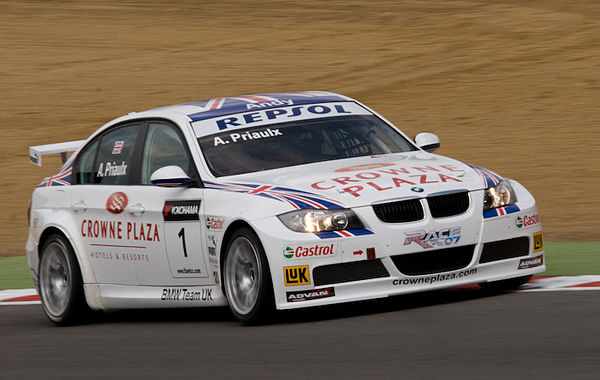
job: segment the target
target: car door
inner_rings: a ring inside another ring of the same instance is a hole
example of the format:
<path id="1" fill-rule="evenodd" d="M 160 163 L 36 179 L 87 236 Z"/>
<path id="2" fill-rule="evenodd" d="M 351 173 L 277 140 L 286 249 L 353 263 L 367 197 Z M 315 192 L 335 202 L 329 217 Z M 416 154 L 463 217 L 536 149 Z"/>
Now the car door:
<path id="1" fill-rule="evenodd" d="M 154 265 L 148 266 L 138 262 L 137 273 L 141 285 L 202 285 L 214 283 L 213 274 L 208 272 L 205 238 L 202 229 L 203 213 L 203 190 L 199 185 L 200 181 L 191 155 L 181 132 L 177 127 L 165 121 L 149 120 L 147 124 L 147 130 L 142 149 L 142 155 L 138 173 L 139 185 L 134 187 L 137 195 L 135 207 L 141 212 L 133 215 L 138 228 L 152 230 L 154 225 L 159 226 L 161 244 L 154 245 L 151 254 Z M 194 179 L 193 185 L 170 187 L 155 186 L 151 182 L 152 172 L 167 166 L 178 166 L 190 177 Z M 148 232 L 144 237 L 148 239 Z"/>
<path id="2" fill-rule="evenodd" d="M 129 204 L 136 201 L 136 195 L 130 185 L 137 162 L 138 151 L 145 126 L 141 123 L 130 123 L 110 128 L 89 142 L 79 154 L 74 163 L 74 172 L 70 206 L 79 227 L 79 232 L 96 277 L 98 283 L 135 285 L 139 283 L 137 276 L 137 264 L 151 265 L 152 258 L 149 254 L 160 241 L 143 241 L 136 238 L 134 214 L 127 208 Z"/>

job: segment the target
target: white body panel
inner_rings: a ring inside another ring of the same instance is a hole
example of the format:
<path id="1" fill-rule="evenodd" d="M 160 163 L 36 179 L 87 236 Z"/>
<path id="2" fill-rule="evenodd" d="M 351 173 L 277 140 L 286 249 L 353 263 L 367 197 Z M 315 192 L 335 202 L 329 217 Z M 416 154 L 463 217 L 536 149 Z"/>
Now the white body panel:
<path id="1" fill-rule="evenodd" d="M 543 249 L 534 246 L 534 234 L 542 233 L 535 201 L 527 190 L 515 181 L 511 181 L 518 198 L 515 208 L 484 218 L 483 196 L 486 185 L 479 171 L 461 162 L 421 151 L 343 159 L 240 175 L 216 178 L 211 173 L 195 138 L 203 122 L 196 122 L 194 133 L 193 121 L 188 115 L 199 107 L 185 105 L 131 114 L 108 123 L 90 136 L 89 141 L 111 126 L 130 120 L 157 119 L 168 120 L 181 131 L 205 188 L 138 186 L 108 186 L 88 185 L 54 186 L 51 177 L 46 187 L 38 187 L 33 194 L 30 232 L 26 247 L 29 263 L 36 286 L 40 239 L 48 228 L 55 228 L 68 238 L 75 251 L 81 268 L 88 305 L 96 309 L 160 307 L 219 306 L 227 304 L 221 285 L 221 256 L 225 245 L 224 238 L 233 224 L 243 223 L 255 231 L 265 250 L 272 277 L 276 308 L 286 309 L 384 297 L 393 295 L 524 276 L 544 271 L 546 263 L 522 264 L 525 259 L 543 256 Z M 341 234 L 326 237 L 315 234 L 294 232 L 283 225 L 276 216 L 295 209 L 288 203 L 260 196 L 250 191 L 231 191 L 230 183 L 269 187 L 278 186 L 311 193 L 315 196 L 333 200 L 346 208 L 351 208 L 365 224 L 366 232 Z M 392 257 L 432 250 L 408 240 L 418 231 L 435 232 L 445 236 L 434 249 L 474 246 L 471 261 L 460 269 L 413 276 L 400 273 Z M 325 265 L 360 262 L 379 259 L 389 275 L 385 277 L 315 285 L 314 270 Z M 405 223 L 382 223 L 375 214 L 372 205 L 404 199 L 420 199 L 425 213 L 423 220 Z M 469 191 L 470 205 L 467 211 L 450 217 L 434 218 L 427 207 L 427 197 L 449 191 Z M 479 262 L 484 243 L 519 238 L 529 238 L 529 249 L 526 255 L 483 263 Z M 198 202 L 197 220 L 165 221 L 164 207 L 169 200 Z M 285 286 L 284 267 L 308 266 L 309 284 Z M 289 293 L 317 290 L 334 287 L 335 295 L 290 303 Z M 284 250 L 329 246 L 328 255 L 285 257 Z M 128 205 L 118 213 L 107 212 L 107 203 L 114 193 L 125 193 Z M 537 216 L 534 222 L 519 227 L 518 217 Z M 76 152 L 62 170 L 72 165 Z"/>

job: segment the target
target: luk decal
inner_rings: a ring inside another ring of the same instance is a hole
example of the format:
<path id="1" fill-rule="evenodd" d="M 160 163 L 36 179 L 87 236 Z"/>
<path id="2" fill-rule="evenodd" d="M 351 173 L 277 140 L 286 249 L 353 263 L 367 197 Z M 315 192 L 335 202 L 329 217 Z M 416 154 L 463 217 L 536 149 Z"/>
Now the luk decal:
<path id="1" fill-rule="evenodd" d="M 219 230 L 223 229 L 224 219 L 215 217 L 207 217 L 206 220 L 206 225 L 207 229 L 212 230 Z"/>
<path id="2" fill-rule="evenodd" d="M 199 214 L 200 210 L 201 200 L 185 200 L 181 201 L 171 200 L 166 200 L 163 209 L 163 215 L 164 221 L 182 221 L 199 220 Z"/>
<path id="3" fill-rule="evenodd" d="M 540 218 L 538 214 L 533 214 L 535 215 L 529 215 L 517 216 L 515 220 L 515 225 L 516 223 L 517 228 L 526 228 L 534 226 L 540 224 Z"/>
<path id="4" fill-rule="evenodd" d="M 519 270 L 532 268 L 534 267 L 541 266 L 543 263 L 543 255 L 538 256 L 530 258 L 521 259 L 519 263 L 518 268 Z"/>
<path id="5" fill-rule="evenodd" d="M 302 266 L 283 267 L 284 280 L 285 286 L 311 285 L 310 284 L 309 265 Z"/>
<path id="6" fill-rule="evenodd" d="M 110 195 L 106 203 L 106 209 L 110 212 L 114 214 L 119 214 L 124 210 L 128 203 L 128 199 L 125 193 L 121 192 L 117 192 Z"/>
<path id="7" fill-rule="evenodd" d="M 216 256 L 217 239 L 215 235 L 209 234 L 207 235 L 208 247 L 208 251 L 209 255 L 214 256 Z"/>
<path id="8" fill-rule="evenodd" d="M 538 232 L 533 234 L 533 252 L 539 252 L 543 250 L 543 243 L 542 232 Z"/>
<path id="9" fill-rule="evenodd" d="M 283 136 L 282 132 L 278 129 L 272 129 L 268 128 L 264 130 L 240 133 L 231 133 L 228 137 L 224 135 L 214 137 L 214 146 L 225 145 L 231 143 L 236 143 L 239 141 L 244 141 L 255 140 L 273 137 L 278 136 Z"/>
<path id="10" fill-rule="evenodd" d="M 123 160 L 121 164 L 117 164 L 113 162 L 100 163 L 97 173 L 97 177 L 105 177 L 122 176 L 127 174 L 127 169 L 128 165 Z"/>
<path id="11" fill-rule="evenodd" d="M 213 301 L 212 294 L 212 289 L 207 289 L 205 288 L 197 290 L 189 290 L 185 288 L 164 288 L 161 295 L 160 299 L 164 301 Z"/>
<path id="12" fill-rule="evenodd" d="M 366 248 L 367 258 L 369 260 L 374 259 L 376 258 L 375 249 L 376 248 L 372 247 L 370 248 Z M 361 250 L 353 251 L 353 255 L 363 256 L 364 250 L 360 249 Z"/>
<path id="13" fill-rule="evenodd" d="M 458 244 L 461 237 L 461 227 L 454 227 L 452 228 L 442 229 L 438 231 L 429 231 L 421 230 L 405 233 L 406 236 L 404 245 L 410 245 L 411 243 L 415 243 L 425 249 L 436 247 L 444 247 Z"/>
<path id="14" fill-rule="evenodd" d="M 121 154 L 124 145 L 124 141 L 120 140 L 122 141 L 115 141 L 112 152 L 113 155 Z"/>
<path id="15" fill-rule="evenodd" d="M 288 259 L 297 258 L 327 257 L 331 257 L 336 255 L 337 247 L 337 243 L 323 244 L 317 244 L 311 244 L 288 246 L 284 247 L 283 252 L 284 257 Z"/>
<path id="16" fill-rule="evenodd" d="M 294 291 L 286 292 L 287 302 L 298 302 L 311 300 L 331 297 L 335 296 L 335 292 L 334 287 L 328 287 L 326 288 L 309 290 L 305 291 Z"/>

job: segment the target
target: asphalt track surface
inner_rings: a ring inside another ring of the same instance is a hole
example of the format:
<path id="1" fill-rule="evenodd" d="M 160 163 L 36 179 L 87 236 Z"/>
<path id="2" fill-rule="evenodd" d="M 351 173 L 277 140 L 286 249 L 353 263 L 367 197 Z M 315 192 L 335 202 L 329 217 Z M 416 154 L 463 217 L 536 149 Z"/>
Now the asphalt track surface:
<path id="1" fill-rule="evenodd" d="M 0 378 L 76 379 L 91 378 L 295 378 L 333 378 L 466 379 L 470 378 L 537 379 L 597 379 L 600 371 L 600 304 L 598 291 L 540 292 L 524 292 L 489 295 L 479 290 L 456 290 L 411 295 L 366 302 L 280 313 L 272 325 L 245 327 L 233 320 L 227 308 L 123 311 L 106 313 L 95 323 L 67 328 L 56 328 L 46 320 L 39 305 L 0 307 Z"/>

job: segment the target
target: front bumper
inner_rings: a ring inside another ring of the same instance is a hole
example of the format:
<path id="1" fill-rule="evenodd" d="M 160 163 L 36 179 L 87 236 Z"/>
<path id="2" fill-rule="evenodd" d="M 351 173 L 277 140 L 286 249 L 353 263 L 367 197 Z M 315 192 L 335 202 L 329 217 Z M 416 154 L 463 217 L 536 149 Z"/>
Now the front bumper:
<path id="1" fill-rule="evenodd" d="M 385 224 L 380 222 L 369 207 L 354 209 L 367 224 L 371 233 L 349 233 L 344 236 L 325 238 L 288 231 L 274 218 L 264 219 L 255 224 L 269 260 L 277 309 L 289 309 L 379 298 L 396 295 L 527 276 L 546 270 L 539 218 L 534 198 L 516 181 L 514 185 L 519 201 L 516 206 L 485 217 L 482 208 L 483 191 L 471 192 L 471 208 L 461 215 L 435 220 L 428 215 L 421 221 L 411 223 Z M 408 238 L 415 230 L 432 231 L 440 236 L 434 248 L 424 244 L 412 244 Z M 458 259 L 448 258 L 444 254 L 457 255 Z"/>

